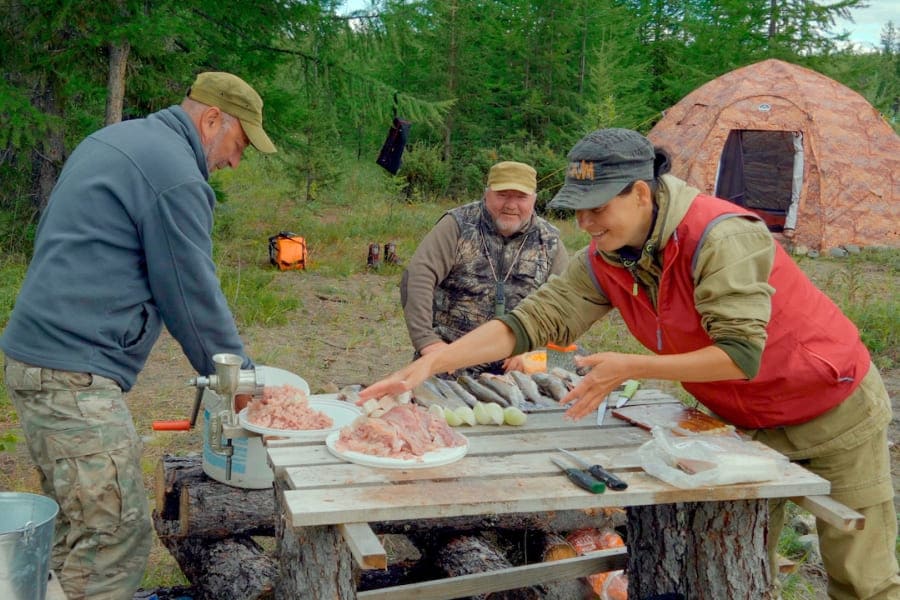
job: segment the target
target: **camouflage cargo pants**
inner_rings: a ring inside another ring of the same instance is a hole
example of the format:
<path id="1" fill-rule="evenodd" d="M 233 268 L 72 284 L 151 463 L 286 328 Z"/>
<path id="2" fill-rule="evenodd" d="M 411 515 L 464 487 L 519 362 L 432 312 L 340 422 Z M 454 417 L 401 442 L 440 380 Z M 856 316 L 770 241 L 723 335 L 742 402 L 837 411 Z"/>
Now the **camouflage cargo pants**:
<path id="1" fill-rule="evenodd" d="M 136 432 L 121 389 L 113 380 L 96 375 L 34 367 L 7 357 L 5 367 L 6 387 L 20 420 L 31 456 L 40 473 L 44 493 L 56 500 L 60 506 L 51 563 L 69 600 L 92 599 L 110 600 L 131 599 L 143 576 L 152 541 L 148 501 L 143 485 L 140 459 L 142 444 Z"/>

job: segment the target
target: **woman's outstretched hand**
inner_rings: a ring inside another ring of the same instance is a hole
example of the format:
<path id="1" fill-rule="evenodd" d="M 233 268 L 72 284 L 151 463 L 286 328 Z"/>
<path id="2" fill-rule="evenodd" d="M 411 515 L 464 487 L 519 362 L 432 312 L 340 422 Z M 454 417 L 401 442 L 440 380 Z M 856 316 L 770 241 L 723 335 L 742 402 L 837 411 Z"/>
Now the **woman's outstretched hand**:
<path id="1" fill-rule="evenodd" d="M 576 356 L 575 361 L 577 367 L 589 367 L 590 371 L 582 379 L 559 403 L 564 404 L 572 403 L 571 407 L 565 412 L 565 418 L 571 420 L 578 420 L 587 416 L 596 410 L 604 399 L 623 382 L 630 378 L 627 371 L 629 364 L 629 355 L 618 353 L 607 352 L 584 356 Z"/>
<path id="2" fill-rule="evenodd" d="M 401 369 L 363 389 L 359 394 L 360 402 L 373 398 L 380 398 L 386 395 L 398 395 L 412 390 L 433 374 L 431 370 L 431 361 L 425 356 L 413 362 Z"/>

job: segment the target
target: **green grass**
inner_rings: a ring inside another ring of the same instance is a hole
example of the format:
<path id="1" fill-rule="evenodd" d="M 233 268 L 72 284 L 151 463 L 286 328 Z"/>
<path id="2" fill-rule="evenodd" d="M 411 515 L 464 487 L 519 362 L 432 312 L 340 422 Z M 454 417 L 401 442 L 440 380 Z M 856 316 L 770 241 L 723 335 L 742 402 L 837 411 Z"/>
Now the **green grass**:
<path id="1" fill-rule="evenodd" d="M 829 275 L 822 286 L 860 330 L 862 338 L 880 368 L 895 368 L 900 362 L 900 304 L 896 287 L 897 276 L 900 271 L 900 252 L 893 250 L 870 250 L 850 257 Z M 866 274 L 877 267 L 882 271 L 887 267 L 888 277 L 871 277 Z"/>
<path id="2" fill-rule="evenodd" d="M 27 257 L 23 254 L 12 254 L 0 258 L 0 329 L 4 328 L 14 305 L 15 299 L 21 286 L 27 267 Z"/>
<path id="3" fill-rule="evenodd" d="M 21 441 L 15 433 L 11 432 L 7 432 L 0 435 L 0 452 L 10 452 L 14 451 L 18 442 Z"/>

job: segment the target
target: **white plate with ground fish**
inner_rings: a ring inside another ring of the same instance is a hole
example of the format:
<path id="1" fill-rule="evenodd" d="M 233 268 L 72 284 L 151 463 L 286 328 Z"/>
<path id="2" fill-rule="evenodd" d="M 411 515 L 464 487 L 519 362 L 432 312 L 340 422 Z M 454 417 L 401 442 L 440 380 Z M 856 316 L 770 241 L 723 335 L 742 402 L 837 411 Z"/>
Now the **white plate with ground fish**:
<path id="1" fill-rule="evenodd" d="M 276 429 L 254 424 L 247 419 L 247 408 L 242 409 L 238 416 L 241 427 L 253 432 L 271 436 L 287 437 L 312 441 L 323 440 L 330 434 L 350 424 L 362 414 L 362 410 L 353 403 L 338 399 L 338 394 L 325 394 L 321 395 L 311 395 L 308 400 L 309 407 L 330 416 L 333 422 L 331 427 L 323 429 Z"/>
<path id="2" fill-rule="evenodd" d="M 354 451 L 341 451 L 335 447 L 340 434 L 340 430 L 328 434 L 325 440 L 326 445 L 330 452 L 340 459 L 356 464 L 369 467 L 399 469 L 414 469 L 429 468 L 453 463 L 463 458 L 467 453 L 469 444 L 467 438 L 465 444 L 461 446 L 443 448 L 428 452 L 419 457 L 405 459 L 388 457 L 366 454 Z"/>

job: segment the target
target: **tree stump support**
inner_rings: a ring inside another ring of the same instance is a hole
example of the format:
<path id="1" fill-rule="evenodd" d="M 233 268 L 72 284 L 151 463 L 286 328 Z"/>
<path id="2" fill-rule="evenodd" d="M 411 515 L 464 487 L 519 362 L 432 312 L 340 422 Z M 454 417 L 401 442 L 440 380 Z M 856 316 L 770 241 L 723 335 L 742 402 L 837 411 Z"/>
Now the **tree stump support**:
<path id="1" fill-rule="evenodd" d="M 776 596 L 773 589 L 765 545 L 768 519 L 767 502 L 763 500 L 747 500 L 724 503 L 688 503 L 631 507 L 627 509 L 627 542 L 629 546 L 628 571 L 642 576 L 629 578 L 629 598 L 639 598 L 674 592 L 680 593 L 689 600 L 773 600 Z M 729 546 L 723 541 L 727 539 L 742 540 L 740 544 Z"/>
<path id="2" fill-rule="evenodd" d="M 166 457 L 162 460 L 157 475 L 157 508 L 153 517 L 159 536 L 193 584 L 196 598 L 251 598 L 287 597 L 356 598 L 358 589 L 370 594 L 386 585 L 408 585 L 428 574 L 442 573 L 465 580 L 477 573 L 508 572 L 513 565 L 534 564 L 543 552 L 561 547 L 553 532 L 591 527 L 614 527 L 626 524 L 628 571 L 642 576 L 629 579 L 629 596 L 638 598 L 678 591 L 689 599 L 771 600 L 775 597 L 766 555 L 767 505 L 765 500 L 638 506 L 622 510 L 562 511 L 557 513 L 489 515 L 410 521 L 377 522 L 370 525 L 373 532 L 410 538 L 424 558 L 405 562 L 397 568 L 361 570 L 351 553 L 339 527 L 286 528 L 277 510 L 279 491 L 237 489 L 211 480 L 203 474 L 200 457 Z M 572 581 L 545 582 L 489 596 L 493 598 L 579 598 Z M 252 540 L 251 535 L 276 535 L 278 558 L 270 557 Z M 725 538 L 741 540 L 737 546 L 725 547 Z"/>
<path id="3" fill-rule="evenodd" d="M 276 598 L 301 598 L 339 600 L 355 600 L 357 573 L 351 555 L 336 526 L 307 527 L 299 530 L 286 521 L 285 517 L 280 513 L 276 517 L 276 551 L 279 558 L 279 570 L 276 587 Z M 275 480 L 276 503 L 280 501 L 283 490 L 282 484 Z"/>

